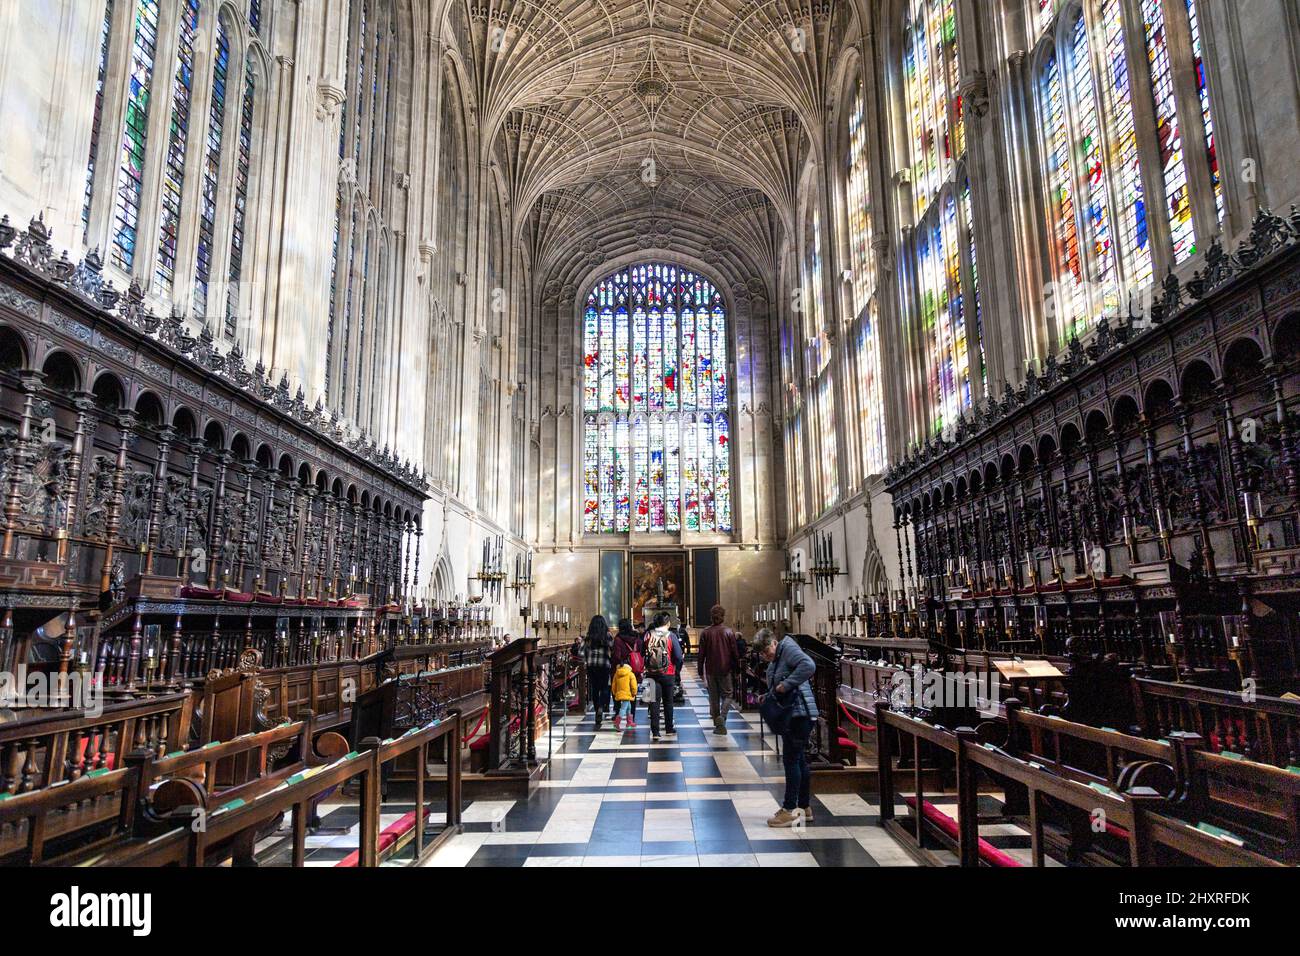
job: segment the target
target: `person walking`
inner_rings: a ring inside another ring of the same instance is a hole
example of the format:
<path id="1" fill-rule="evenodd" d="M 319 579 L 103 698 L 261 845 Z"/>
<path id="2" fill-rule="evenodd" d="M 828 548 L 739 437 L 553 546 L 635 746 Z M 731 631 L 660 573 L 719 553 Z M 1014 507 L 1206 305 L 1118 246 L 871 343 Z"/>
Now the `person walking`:
<path id="1" fill-rule="evenodd" d="M 707 689 L 714 734 L 723 736 L 727 733 L 725 725 L 727 713 L 730 708 L 734 687 L 733 675 L 739 668 L 735 633 L 725 625 L 725 609 L 719 604 L 710 609 L 710 625 L 700 635 L 697 659 L 697 671 Z"/>
<path id="2" fill-rule="evenodd" d="M 660 712 L 662 708 L 664 719 L 664 737 L 675 737 L 673 696 L 676 674 L 682 659 L 680 646 L 675 634 L 669 625 L 670 617 L 666 612 L 657 612 L 646 635 L 644 656 L 646 677 L 655 683 L 657 690 L 655 702 L 650 704 L 651 737 L 653 742 L 660 739 Z"/>
<path id="3" fill-rule="evenodd" d="M 618 622 L 618 632 L 613 644 L 612 659 L 615 666 L 627 664 L 638 682 L 642 680 L 644 672 L 644 649 L 642 639 L 634 630 L 630 619 L 624 618 Z M 625 728 L 636 728 L 635 716 L 638 698 L 634 695 L 631 702 L 629 719 L 624 724 Z"/>
<path id="4" fill-rule="evenodd" d="M 625 662 L 617 665 L 612 680 L 612 695 L 618 707 L 614 719 L 614 727 L 617 732 L 634 725 L 628 723 L 638 688 L 638 682 L 629 664 Z"/>
<path id="5" fill-rule="evenodd" d="M 768 822 L 769 827 L 791 827 L 798 821 L 811 822 L 811 774 L 807 751 L 813 723 L 819 715 L 811 683 L 816 665 L 792 637 L 787 636 L 779 641 L 770 629 L 764 628 L 755 636 L 754 647 L 767 664 L 767 693 L 775 696 L 778 703 L 791 705 L 788 721 L 782 734 L 782 754 L 785 777 L 785 791 L 782 806 Z"/>
<path id="6" fill-rule="evenodd" d="M 685 705 L 684 690 L 682 684 L 682 672 L 684 668 L 684 664 L 690 648 L 689 634 L 684 619 L 677 622 L 674 632 L 678 640 L 682 658 L 677 662 L 675 680 L 674 701 L 675 705 Z"/>
<path id="7" fill-rule="evenodd" d="M 595 615 L 591 620 L 584 641 L 582 651 L 587 673 L 588 689 L 595 716 L 595 730 L 601 730 L 610 695 L 611 663 L 610 653 L 612 644 L 607 623 L 603 616 Z"/>

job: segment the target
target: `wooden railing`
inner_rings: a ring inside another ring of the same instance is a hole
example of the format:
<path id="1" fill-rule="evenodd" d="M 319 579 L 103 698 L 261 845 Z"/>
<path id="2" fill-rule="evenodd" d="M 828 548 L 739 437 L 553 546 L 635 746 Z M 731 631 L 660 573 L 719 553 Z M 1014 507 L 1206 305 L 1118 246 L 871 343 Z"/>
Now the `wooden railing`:
<path id="1" fill-rule="evenodd" d="M 1140 725 L 1144 736 L 1157 739 L 1176 731 L 1194 732 L 1204 738 L 1209 751 L 1231 751 L 1261 763 L 1284 767 L 1300 765 L 1300 700 L 1249 694 L 1241 691 L 1217 690 L 1185 684 L 1134 678 L 1133 688 Z"/>
<path id="2" fill-rule="evenodd" d="M 142 748 L 160 755 L 187 745 L 194 698 L 188 690 L 176 693 L 106 705 L 100 714 L 80 710 L 54 713 L 0 725 L 0 794 L 19 794 L 79 778 L 97 770 L 120 768 L 127 752 Z"/>

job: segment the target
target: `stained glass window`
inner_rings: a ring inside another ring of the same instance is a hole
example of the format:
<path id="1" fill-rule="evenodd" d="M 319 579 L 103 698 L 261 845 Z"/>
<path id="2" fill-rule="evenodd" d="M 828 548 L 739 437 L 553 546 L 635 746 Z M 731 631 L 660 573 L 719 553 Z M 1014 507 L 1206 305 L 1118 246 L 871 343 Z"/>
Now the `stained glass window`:
<path id="1" fill-rule="evenodd" d="M 1225 211 L 1222 181 L 1216 147 L 1214 127 L 1211 111 L 1209 92 L 1204 60 L 1200 24 L 1197 9 L 1197 0 L 1186 0 L 1195 72 L 1195 79 L 1207 151 L 1207 167 L 1215 199 L 1217 221 L 1222 223 Z"/>
<path id="2" fill-rule="evenodd" d="M 806 305 L 807 320 L 804 326 L 804 377 L 808 387 L 809 403 L 807 409 L 796 410 L 796 427 L 802 431 L 807 415 L 807 426 L 817 447 L 829 450 L 810 461 L 812 500 L 808 503 L 819 514 L 838 500 L 839 480 L 835 422 L 835 397 L 831 367 L 832 349 L 827 332 L 826 290 L 823 263 L 823 241 L 820 210 L 814 205 L 806 221 L 802 302 Z"/>
<path id="3" fill-rule="evenodd" d="M 673 264 L 645 263 L 623 269 L 598 282 L 589 295 L 583 318 L 583 526 L 586 533 L 731 531 L 729 401 L 726 308 L 720 293 L 706 278 Z"/>
<path id="4" fill-rule="evenodd" d="M 1196 252 L 1192 207 L 1181 131 L 1178 118 L 1174 79 L 1168 46 L 1168 31 L 1161 0 L 1142 0 L 1142 11 L 1150 73 L 1155 102 L 1158 141 L 1161 157 L 1167 209 L 1171 230 L 1175 263 L 1183 263 Z"/>
<path id="5" fill-rule="evenodd" d="M 960 69 L 957 48 L 957 26 L 953 0 L 913 0 L 904 55 L 904 74 L 912 147 L 911 177 L 918 216 L 922 215 L 937 195 L 941 185 L 951 172 L 953 164 L 964 151 L 964 128 L 957 85 Z"/>
<path id="6" fill-rule="evenodd" d="M 1081 202 L 1085 225 L 1084 234 L 1089 245 L 1091 279 L 1099 285 L 1100 304 L 1104 311 L 1114 313 L 1118 306 L 1118 292 L 1110 220 L 1106 165 L 1103 159 L 1103 144 L 1092 71 L 1090 43 L 1082 9 L 1076 11 L 1069 43 L 1071 83 L 1076 115 L 1075 153 L 1079 163 L 1083 191 Z"/>
<path id="7" fill-rule="evenodd" d="M 102 119 L 105 77 L 111 36 L 114 7 L 114 0 L 107 0 L 102 27 L 98 62 L 94 110 L 93 114 L 82 218 L 83 224 L 88 226 L 95 182 L 95 169 Z"/>
<path id="8" fill-rule="evenodd" d="M 862 85 L 860 81 L 856 84 L 848 123 L 849 145 L 847 185 L 849 243 L 852 268 L 853 307 L 855 314 L 863 310 L 874 293 L 876 280 L 874 254 L 872 247 L 873 233 L 870 205 L 870 191 L 866 117 Z"/>
<path id="9" fill-rule="evenodd" d="M 229 337 L 236 335 L 236 318 L 238 311 L 244 249 L 256 89 L 256 77 L 251 59 L 246 62 L 244 90 L 242 100 L 235 170 L 233 216 L 226 309 L 225 334 Z"/>
<path id="10" fill-rule="evenodd" d="M 172 89 L 172 104 L 163 181 L 158 255 L 155 270 L 156 278 L 164 289 L 169 289 L 174 277 L 189 125 L 194 65 L 194 48 L 199 19 L 199 0 L 187 0 L 181 12 L 177 52 L 177 60 Z"/>
<path id="11" fill-rule="evenodd" d="M 201 316 L 206 314 L 207 295 L 212 263 L 216 208 L 225 116 L 230 47 L 227 25 L 224 18 L 219 18 L 217 27 L 207 133 L 204 151 L 203 174 L 199 204 L 198 243 L 195 288 L 195 313 Z"/>
<path id="12" fill-rule="evenodd" d="M 1137 307 L 1132 294 L 1152 281 L 1155 259 L 1149 226 L 1151 213 L 1139 158 L 1143 142 L 1151 142 L 1160 154 L 1158 189 L 1170 229 L 1169 253 L 1175 265 L 1185 261 L 1198 250 L 1189 176 L 1189 164 L 1179 116 L 1200 115 L 1205 125 L 1207 165 L 1218 213 L 1222 216 L 1222 196 L 1194 0 L 1185 0 L 1195 71 L 1183 78 L 1173 72 L 1168 29 L 1182 22 L 1178 0 L 1141 0 L 1132 29 L 1140 32 L 1153 92 L 1153 125 L 1138 127 L 1133 102 L 1133 68 L 1129 58 L 1123 0 L 1099 0 L 1094 4 L 1073 7 L 1073 15 L 1057 25 L 1051 54 L 1043 61 L 1038 78 L 1040 125 L 1043 131 L 1055 279 L 1053 308 L 1062 337 L 1084 332 L 1103 315 Z M 1199 99 L 1181 104 L 1195 90 Z"/>
<path id="13" fill-rule="evenodd" d="M 972 266 L 973 242 L 966 241 L 968 234 L 960 230 L 954 196 L 956 174 L 965 160 L 963 104 L 957 88 L 960 75 L 956 12 L 952 0 L 911 0 L 903 60 L 904 96 L 909 117 L 911 178 L 918 224 L 912 238 L 920 297 L 918 308 L 925 359 L 931 433 L 938 433 L 953 422 L 972 401 L 969 352 L 973 344 L 967 326 L 962 277 Z"/>
<path id="14" fill-rule="evenodd" d="M 966 236 L 966 245 L 969 257 L 969 274 L 972 303 L 971 310 L 974 316 L 978 351 L 978 373 L 983 387 L 987 393 L 987 365 L 984 351 L 982 313 L 980 295 L 980 281 L 976 245 L 974 237 L 974 224 L 970 183 L 968 179 L 963 182 L 962 195 L 962 212 L 965 224 Z"/>
<path id="15" fill-rule="evenodd" d="M 115 209 L 112 257 L 114 264 L 129 271 L 134 260 L 143 181 L 150 100 L 157 42 L 158 12 L 157 0 L 137 0 L 125 122 L 121 142 L 119 176 Z"/>
<path id="16" fill-rule="evenodd" d="M 1039 29 L 1045 29 L 1050 23 L 1053 17 L 1054 13 L 1055 0 L 1034 0 L 1038 9 L 1038 21 Z"/>
<path id="17" fill-rule="evenodd" d="M 1043 132 L 1046 149 L 1046 173 L 1048 182 L 1049 222 L 1053 237 L 1056 280 L 1054 291 L 1054 307 L 1065 322 L 1075 322 L 1082 310 L 1082 285 L 1084 278 L 1073 200 L 1074 180 L 1070 147 L 1070 134 L 1060 65 L 1054 52 L 1045 62 L 1039 78 L 1040 101 L 1044 114 Z"/>
<path id="18" fill-rule="evenodd" d="M 1120 256 L 1127 284 L 1133 290 L 1150 282 L 1153 270 L 1146 204 L 1132 104 L 1131 81 L 1126 52 L 1121 0 L 1102 0 L 1099 8 L 1105 40 L 1103 94 L 1107 114 L 1106 123 L 1110 139 L 1109 161 L 1117 183 Z"/>
<path id="19" fill-rule="evenodd" d="M 849 148 L 846 179 L 848 238 L 852 271 L 853 310 L 858 324 L 855 361 L 857 382 L 857 404 L 860 417 L 861 465 L 866 475 L 878 474 L 884 469 L 886 456 L 883 396 L 881 388 L 879 328 L 877 320 L 878 308 L 875 298 L 876 286 L 876 269 L 870 201 L 870 170 L 863 84 L 860 79 L 855 85 L 848 121 Z"/>

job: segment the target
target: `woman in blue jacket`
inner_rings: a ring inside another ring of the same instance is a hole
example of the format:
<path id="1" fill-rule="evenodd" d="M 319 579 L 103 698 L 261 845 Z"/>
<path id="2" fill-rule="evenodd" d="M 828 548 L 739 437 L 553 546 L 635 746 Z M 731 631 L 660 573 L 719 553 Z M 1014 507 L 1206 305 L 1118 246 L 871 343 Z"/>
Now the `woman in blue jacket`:
<path id="1" fill-rule="evenodd" d="M 783 702 L 793 693 L 793 710 L 787 729 L 782 735 L 785 792 L 782 806 L 768 822 L 770 827 L 792 827 L 797 821 L 812 822 L 810 802 L 811 774 L 807 751 L 812 728 L 819 715 L 811 683 L 816 665 L 791 636 L 778 641 L 772 630 L 764 628 L 755 636 L 754 646 L 764 661 L 768 661 L 767 676 L 768 693 L 775 693 Z"/>

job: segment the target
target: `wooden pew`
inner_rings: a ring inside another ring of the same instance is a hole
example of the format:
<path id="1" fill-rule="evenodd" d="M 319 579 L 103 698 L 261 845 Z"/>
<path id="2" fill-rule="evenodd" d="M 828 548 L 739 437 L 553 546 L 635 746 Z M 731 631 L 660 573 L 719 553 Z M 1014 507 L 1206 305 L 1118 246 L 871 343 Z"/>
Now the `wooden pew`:
<path id="1" fill-rule="evenodd" d="M 1167 741 L 1150 740 L 1108 728 L 1098 728 L 1052 716 L 1032 713 L 1014 698 L 1004 703 L 1006 730 L 1005 740 L 995 741 L 1016 757 L 1042 765 L 1057 775 L 1086 784 L 1095 783 L 1114 788 L 1148 786 L 1167 798 L 1173 798 L 1179 790 L 1177 767 L 1179 752 Z"/>
<path id="2" fill-rule="evenodd" d="M 430 810 L 425 799 L 431 745 L 442 745 L 452 754 L 456 754 L 466 725 L 459 711 L 453 711 L 446 717 L 409 730 L 400 737 L 385 740 L 375 748 L 376 772 L 371 778 L 375 791 L 371 796 L 377 806 L 382 807 L 382 782 L 385 769 L 408 757 L 414 759 L 415 809 L 383 829 L 378 831 L 379 813 L 374 814 L 376 866 L 390 861 L 408 845 L 414 843 L 413 856 L 405 865 L 418 866 L 449 838 L 460 830 L 463 797 L 461 764 L 458 759 L 448 760 L 445 792 L 447 809 L 444 828 L 431 840 L 426 840 L 424 821 Z M 355 867 L 362 863 L 363 852 L 359 849 L 334 865 L 344 868 Z"/>
<path id="3" fill-rule="evenodd" d="M 324 756 L 303 750 L 311 736 L 310 714 L 306 720 L 257 734 L 248 734 L 228 742 L 214 742 L 195 751 L 178 751 L 157 758 L 151 749 L 140 748 L 130 753 L 118 769 L 101 768 L 73 781 L 64 781 L 42 789 L 0 799 L 8 813 L 0 816 L 0 833 L 4 836 L 0 858 L 17 862 L 42 863 L 41 845 L 57 842 L 62 862 L 74 864 L 106 843 L 155 835 L 178 825 L 189 826 L 196 810 L 203 812 L 220 802 L 262 793 L 295 772 L 324 762 Z M 249 775 L 233 782 L 223 779 L 216 769 L 234 757 L 243 757 Z M 333 757 L 348 749 L 342 738 L 335 735 Z M 31 806 L 41 811 L 27 816 L 21 811 Z M 84 780 L 95 784 L 72 788 Z"/>
<path id="4" fill-rule="evenodd" d="M 1134 773 L 1118 772 L 1127 787 L 1126 791 L 1062 775 L 1035 761 L 1025 760 L 980 739 L 971 727 L 949 731 L 891 711 L 887 704 L 876 707 L 880 756 L 881 823 L 912 852 L 925 862 L 936 862 L 924 847 L 927 835 L 956 852 L 962 866 L 1013 866 L 1018 864 L 979 838 L 977 804 L 982 775 L 1003 783 L 1009 781 L 1026 791 L 1033 866 L 1044 865 L 1049 843 L 1045 831 L 1048 809 L 1064 807 L 1093 819 L 1101 809 L 1124 848 L 1122 863 L 1132 866 L 1158 865 L 1173 860 L 1223 866 L 1282 865 L 1279 861 L 1205 831 L 1173 815 L 1178 805 L 1149 787 L 1133 784 Z M 895 733 L 912 740 L 914 760 L 919 767 L 922 744 L 951 754 L 956 764 L 957 818 L 951 818 L 926 800 L 922 777 L 914 770 L 914 796 L 908 799 L 910 827 L 896 820 L 892 740 Z M 1190 764 L 1201 758 L 1226 759 L 1190 750 Z"/>
<path id="5" fill-rule="evenodd" d="M 1236 838 L 1248 849 L 1293 865 L 1300 864 L 1300 774 L 1224 752 L 1213 753 L 1202 750 L 1203 740 L 1195 734 L 1175 734 L 1173 738 L 1183 779 L 1183 790 L 1178 815 L 1194 826 L 1199 825 L 1214 831 L 1226 831 L 1223 838 Z"/>
<path id="6" fill-rule="evenodd" d="M 36 865 L 47 861 L 62 864 L 69 856 L 112 843 L 129 835 L 133 830 L 141 777 L 138 765 L 111 770 L 104 767 L 73 780 L 60 781 L 48 787 L 19 794 L 5 793 L 0 800 L 0 833 L 8 834 L 0 853 L 0 865 Z"/>

